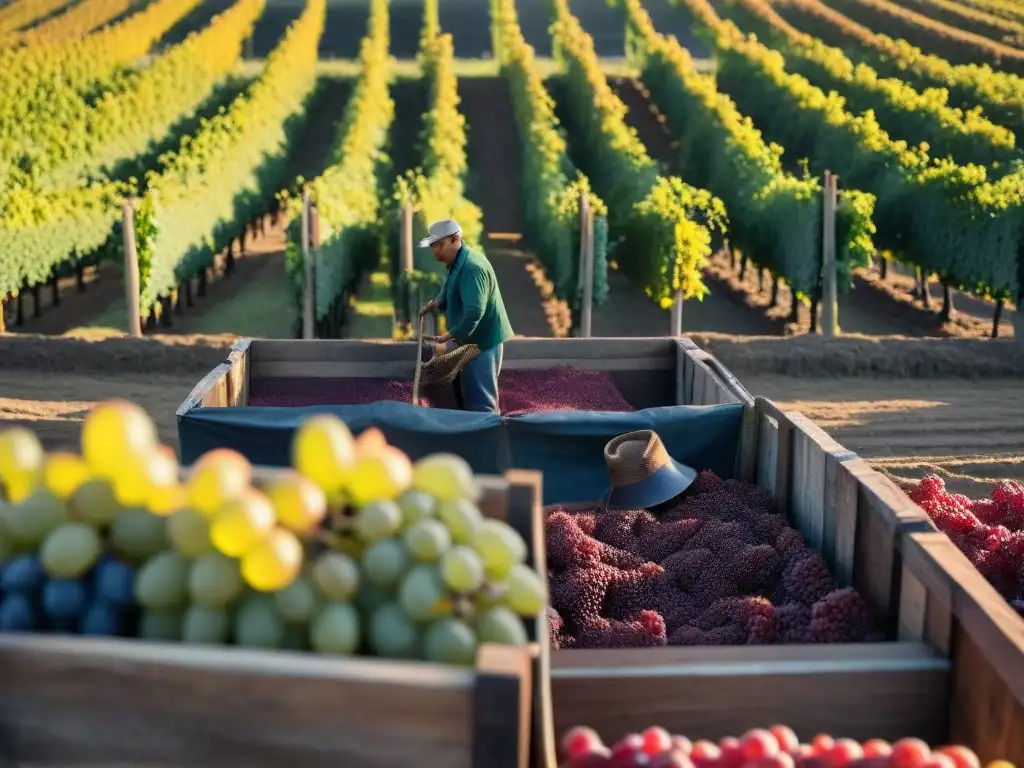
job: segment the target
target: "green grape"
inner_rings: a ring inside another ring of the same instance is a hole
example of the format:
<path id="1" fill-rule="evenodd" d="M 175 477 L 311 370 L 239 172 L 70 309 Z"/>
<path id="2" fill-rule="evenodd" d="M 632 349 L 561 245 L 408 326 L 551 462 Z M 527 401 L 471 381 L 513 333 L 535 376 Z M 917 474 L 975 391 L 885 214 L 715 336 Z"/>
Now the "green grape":
<path id="1" fill-rule="evenodd" d="M 451 616 L 436 621 L 427 628 L 423 637 L 423 657 L 427 661 L 468 666 L 472 666 L 476 661 L 477 639 L 472 628 L 462 620 Z"/>
<path id="2" fill-rule="evenodd" d="M 214 608 L 225 607 L 241 595 L 244 585 L 239 562 L 218 552 L 210 552 L 200 557 L 192 564 L 188 574 L 187 584 L 189 597 L 196 604 Z"/>
<path id="3" fill-rule="evenodd" d="M 368 543 L 393 536 L 399 530 L 402 520 L 402 513 L 397 504 L 392 501 L 383 500 L 369 503 L 358 510 L 355 519 L 355 531 L 361 540 Z"/>
<path id="4" fill-rule="evenodd" d="M 399 604 L 391 602 L 380 606 L 372 615 L 369 628 L 370 644 L 374 653 L 382 657 L 395 658 L 416 658 L 418 654 L 419 632 L 416 626 L 409 618 Z"/>
<path id="5" fill-rule="evenodd" d="M 179 552 L 187 557 L 195 558 L 214 549 L 210 536 L 210 519 L 195 510 L 186 508 L 176 512 L 167 519 L 167 534 L 171 544 Z"/>
<path id="6" fill-rule="evenodd" d="M 375 543 L 368 548 L 362 557 L 361 566 L 362 573 L 367 580 L 380 587 L 387 588 L 394 587 L 399 581 L 410 565 L 411 561 L 407 549 L 400 541 L 393 539 L 385 539 Z"/>
<path id="7" fill-rule="evenodd" d="M 310 629 L 310 638 L 313 649 L 320 653 L 350 654 L 355 652 L 359 645 L 360 637 L 360 618 L 354 607 L 347 603 L 328 603 L 315 618 Z"/>
<path id="8" fill-rule="evenodd" d="M 522 619 L 509 608 L 499 606 L 486 611 L 475 617 L 474 626 L 480 643 L 494 643 L 506 645 L 524 645 L 528 643 L 528 637 Z"/>
<path id="9" fill-rule="evenodd" d="M 213 608 L 197 605 L 191 605 L 185 613 L 183 627 L 183 641 L 188 644 L 225 644 L 229 638 L 231 626 L 231 618 L 227 610 L 222 608 Z"/>
<path id="10" fill-rule="evenodd" d="M 545 586 L 540 576 L 533 570 L 524 564 L 516 563 L 510 569 L 504 581 L 506 589 L 504 603 L 519 615 L 524 616 L 536 616 L 544 609 L 547 600 Z"/>
<path id="11" fill-rule="evenodd" d="M 451 604 L 438 571 L 435 567 L 427 565 L 417 565 L 405 575 L 399 587 L 398 594 L 399 603 L 410 617 L 418 623 L 428 622 L 451 613 Z"/>
<path id="12" fill-rule="evenodd" d="M 275 605 L 282 618 L 288 622 L 299 623 L 309 623 L 319 609 L 319 598 L 309 578 L 305 575 L 300 574 L 290 585 L 274 594 Z"/>
<path id="13" fill-rule="evenodd" d="M 405 530 L 419 520 L 431 517 L 435 514 L 436 508 L 435 499 L 428 493 L 410 488 L 397 499 L 397 504 L 402 514 L 400 530 Z"/>
<path id="14" fill-rule="evenodd" d="M 444 582 L 447 587 L 455 592 L 463 594 L 475 592 L 482 586 L 485 577 L 482 559 L 476 551 L 469 547 L 459 545 L 445 552 L 440 563 L 440 571 Z"/>
<path id="15" fill-rule="evenodd" d="M 309 636 L 310 632 L 308 624 L 298 624 L 290 623 L 286 625 L 284 635 L 281 646 L 282 649 L 294 651 L 307 651 L 311 650 L 310 641 Z"/>
<path id="16" fill-rule="evenodd" d="M 359 568 L 355 561 L 347 555 L 337 552 L 327 552 L 319 556 L 313 566 L 312 572 L 313 582 L 322 596 L 329 600 L 342 602 L 351 598 L 356 592 L 359 586 Z"/>
<path id="17" fill-rule="evenodd" d="M 94 478 L 86 481 L 73 493 L 69 500 L 69 509 L 70 515 L 73 519 L 99 527 L 104 527 L 113 523 L 121 509 L 116 497 L 113 486 L 108 480 L 101 478 Z"/>
<path id="18" fill-rule="evenodd" d="M 468 544 L 472 539 L 474 532 L 484 519 L 476 505 L 467 499 L 459 499 L 439 503 L 437 510 L 437 517 L 448 527 L 453 541 L 457 544 Z"/>
<path id="19" fill-rule="evenodd" d="M 7 505 L 5 527 L 13 543 L 29 547 L 40 545 L 48 534 L 67 519 L 67 510 L 64 502 L 53 494 L 45 490 L 37 490 L 25 500 L 19 503 Z"/>
<path id="20" fill-rule="evenodd" d="M 375 585 L 365 579 L 360 585 L 356 598 L 356 605 L 359 611 L 365 615 L 370 615 L 383 605 L 396 599 L 394 588 L 382 588 Z"/>
<path id="21" fill-rule="evenodd" d="M 53 577 L 62 579 L 77 578 L 90 569 L 100 556 L 102 544 L 95 530 L 86 524 L 69 522 L 58 526 L 45 538 L 40 551 L 40 561 L 47 574 Z"/>
<path id="22" fill-rule="evenodd" d="M 451 545 L 451 535 L 445 524 L 437 520 L 427 519 L 413 524 L 405 533 L 403 537 L 405 544 L 413 556 L 419 561 L 429 563 L 437 562 L 444 553 Z"/>
<path id="23" fill-rule="evenodd" d="M 489 519 L 483 521 L 473 534 L 471 545 L 481 556 L 487 575 L 492 578 L 503 579 L 513 565 L 524 561 L 527 554 L 526 546 L 519 534 L 507 524 L 497 520 Z"/>
<path id="24" fill-rule="evenodd" d="M 279 648 L 283 643 L 285 631 L 285 623 L 276 611 L 273 597 L 266 595 L 255 594 L 248 597 L 241 604 L 235 616 L 234 627 L 235 642 L 240 646 L 255 648 Z"/>
<path id="25" fill-rule="evenodd" d="M 115 549 L 126 558 L 136 562 L 141 562 L 163 550 L 168 548 L 166 518 L 154 515 L 144 509 L 131 508 L 122 510 L 118 513 L 110 529 L 110 540 Z"/>
<path id="26" fill-rule="evenodd" d="M 142 639 L 161 641 L 181 641 L 183 634 L 183 613 L 175 608 L 170 610 L 144 610 L 140 618 L 138 635 Z"/>
<path id="27" fill-rule="evenodd" d="M 186 601 L 189 573 L 189 563 L 181 554 L 172 550 L 166 550 L 149 559 L 140 569 L 136 575 L 134 590 L 136 600 L 142 607 L 152 609 L 168 609 L 181 605 Z"/>

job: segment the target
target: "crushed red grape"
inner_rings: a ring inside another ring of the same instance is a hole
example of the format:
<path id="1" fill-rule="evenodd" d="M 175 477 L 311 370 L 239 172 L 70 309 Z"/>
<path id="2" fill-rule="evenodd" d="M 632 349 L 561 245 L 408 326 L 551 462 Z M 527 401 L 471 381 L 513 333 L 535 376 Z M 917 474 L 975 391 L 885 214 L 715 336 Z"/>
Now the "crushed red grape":
<path id="1" fill-rule="evenodd" d="M 736 480 L 723 481 L 706 471 L 687 494 L 657 517 L 647 510 L 604 510 L 576 506 L 548 508 L 546 529 L 551 605 L 560 618 L 552 639 L 552 648 L 613 648 L 664 645 L 716 645 L 862 642 L 880 640 L 870 609 L 854 589 L 841 589 L 831 576 L 821 555 L 807 545 L 778 512 L 770 493 Z"/>
<path id="2" fill-rule="evenodd" d="M 611 374 L 601 371 L 584 370 L 567 366 L 541 370 L 505 370 L 499 377 L 500 408 L 504 415 L 556 410 L 604 411 L 627 412 L 634 410 L 616 386 Z M 412 402 L 412 381 L 377 378 L 264 378 L 253 381 L 248 403 L 254 406 L 359 405 L 381 401 Z M 423 388 L 420 401 L 428 407 L 454 409 L 456 405 L 453 386 Z"/>

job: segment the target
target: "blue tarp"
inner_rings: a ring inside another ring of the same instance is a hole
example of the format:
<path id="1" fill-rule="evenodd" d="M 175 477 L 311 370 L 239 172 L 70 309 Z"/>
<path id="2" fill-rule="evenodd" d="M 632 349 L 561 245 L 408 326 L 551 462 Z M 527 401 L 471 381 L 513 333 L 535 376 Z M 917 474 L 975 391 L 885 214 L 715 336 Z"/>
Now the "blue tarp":
<path id="1" fill-rule="evenodd" d="M 711 469 L 722 477 L 732 477 L 741 427 L 743 406 L 737 403 L 708 406 L 669 406 L 625 412 L 550 411 L 507 417 L 442 409 L 430 409 L 397 402 L 381 402 L 368 405 L 333 405 L 294 407 L 225 407 L 193 409 L 178 420 L 182 462 L 187 465 L 209 450 L 223 447 L 235 449 L 256 465 L 285 466 L 290 463 L 289 451 L 293 433 L 303 421 L 314 414 L 333 413 L 345 421 L 356 435 L 371 426 L 379 428 L 390 442 L 407 453 L 414 460 L 434 452 L 452 452 L 465 458 L 477 473 L 499 474 L 510 468 L 541 470 L 544 474 L 544 504 L 594 500 L 602 497 L 608 485 L 602 450 L 606 442 L 617 435 L 639 429 L 655 429 L 674 458 L 697 469 Z"/>

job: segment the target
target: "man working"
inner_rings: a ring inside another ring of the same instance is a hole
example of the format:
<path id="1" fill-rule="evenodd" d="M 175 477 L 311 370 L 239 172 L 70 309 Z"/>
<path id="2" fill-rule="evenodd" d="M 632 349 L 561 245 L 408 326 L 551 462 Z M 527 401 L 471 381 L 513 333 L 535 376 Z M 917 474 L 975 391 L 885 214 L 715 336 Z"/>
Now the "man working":
<path id="1" fill-rule="evenodd" d="M 460 373 L 462 401 L 463 408 L 468 411 L 499 412 L 498 381 L 503 355 L 503 342 L 513 336 L 493 267 L 484 255 L 470 249 L 462 242 L 461 229 L 455 220 L 447 219 L 430 224 L 427 237 L 420 242 L 420 247 L 430 246 L 436 260 L 447 267 L 447 276 L 438 296 L 421 309 L 420 316 L 439 308 L 444 313 L 448 331 L 438 339 L 442 343 L 453 341 L 459 344 L 476 344 L 481 351 Z"/>

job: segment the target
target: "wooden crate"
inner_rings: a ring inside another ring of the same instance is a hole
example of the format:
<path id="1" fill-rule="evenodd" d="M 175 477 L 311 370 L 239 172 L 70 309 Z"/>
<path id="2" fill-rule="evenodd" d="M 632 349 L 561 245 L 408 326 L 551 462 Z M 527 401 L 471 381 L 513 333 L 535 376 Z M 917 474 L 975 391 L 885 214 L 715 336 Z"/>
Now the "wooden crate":
<path id="1" fill-rule="evenodd" d="M 750 405 L 754 399 L 722 364 L 687 338 L 595 338 L 587 339 L 513 339 L 505 344 L 503 370 L 552 368 L 559 365 L 610 372 L 625 396 L 638 408 L 669 405 L 710 405 L 740 402 Z M 248 394 L 253 379 L 281 377 L 350 377 L 413 378 L 416 344 L 407 342 L 375 342 L 356 340 L 242 340 L 235 343 L 228 358 L 200 381 L 177 410 L 179 418 L 193 408 L 244 406 L 249 404 Z"/>
<path id="2" fill-rule="evenodd" d="M 0 743 L 10 765 L 182 768 L 219 766 L 328 768 L 406 765 L 473 768 L 551 766 L 554 752 L 547 678 L 547 628 L 544 614 L 528 624 L 534 642 L 529 647 L 481 646 L 475 669 L 362 657 L 328 657 L 315 654 L 74 637 L 0 635 Z M 545 563 L 540 506 L 540 477 L 535 473 L 511 472 L 504 478 L 482 478 L 484 514 L 507 521 L 524 535 L 536 565 Z M 258 481 L 272 476 L 260 471 Z"/>
<path id="3" fill-rule="evenodd" d="M 945 535 L 934 532 L 906 534 L 903 546 L 904 558 L 899 620 L 899 637 L 927 643 L 952 662 L 947 698 L 948 741 L 969 746 L 976 751 L 983 762 L 1003 758 L 1017 765 L 1024 765 L 1024 622 Z"/>
<path id="4" fill-rule="evenodd" d="M 789 724 L 805 739 L 820 731 L 860 739 L 917 736 L 933 742 L 945 739 L 945 702 L 949 663 L 924 642 L 897 637 L 895 626 L 901 588 L 901 543 L 908 532 L 933 530 L 927 518 L 891 483 L 797 412 L 782 412 L 769 401 L 759 397 L 749 408 L 738 453 L 747 454 L 738 461 L 758 484 L 771 491 L 793 526 L 824 554 L 841 586 L 855 586 L 875 611 L 881 625 L 890 631 L 890 643 L 798 646 L 702 647 L 605 650 L 562 650 L 552 652 L 551 661 L 556 733 L 578 724 L 589 724 L 610 740 L 655 723 L 696 738 L 718 738 L 778 722 Z"/>

